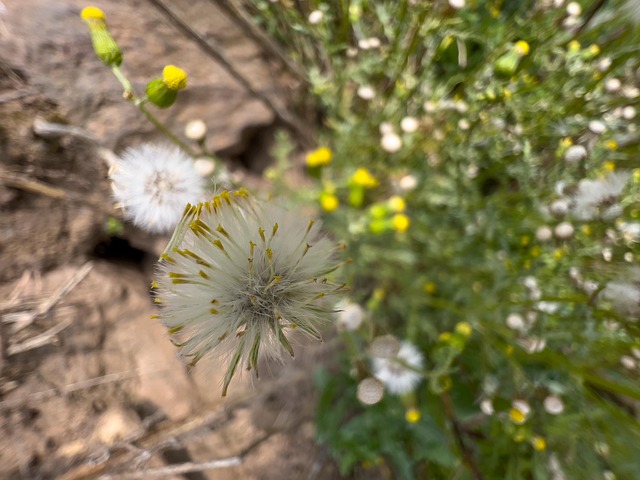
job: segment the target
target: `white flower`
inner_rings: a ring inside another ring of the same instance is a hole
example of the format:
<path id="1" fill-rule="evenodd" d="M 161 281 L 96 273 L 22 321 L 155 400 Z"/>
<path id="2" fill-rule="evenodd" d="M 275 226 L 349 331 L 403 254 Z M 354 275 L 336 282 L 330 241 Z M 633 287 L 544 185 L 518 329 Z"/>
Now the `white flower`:
<path id="1" fill-rule="evenodd" d="M 280 360 L 286 352 L 293 357 L 293 350 L 286 333 L 294 329 L 319 340 L 318 326 L 330 317 L 331 307 L 323 302 L 323 297 L 340 291 L 342 287 L 331 284 L 325 276 L 337 268 L 334 259 L 338 247 L 320 234 L 319 225 L 268 202 L 258 203 L 244 189 L 234 193 L 224 192 L 208 202 L 187 208 L 160 266 L 153 286 L 157 289 L 156 303 L 160 305 L 159 318 L 176 338 L 181 354 L 191 358 L 191 365 L 195 365 L 204 355 L 211 351 L 230 360 L 223 383 L 223 396 L 238 367 L 254 371 L 257 377 L 258 360 L 261 352 L 268 358 Z"/>
<path id="2" fill-rule="evenodd" d="M 419 123 L 417 119 L 413 117 L 404 117 L 401 121 L 400 126 L 403 132 L 408 133 L 413 133 L 418 130 L 419 126 Z"/>
<path id="3" fill-rule="evenodd" d="M 577 190 L 573 197 L 572 213 L 577 218 L 581 220 L 591 220 L 598 217 L 604 220 L 611 220 L 620 215 L 620 208 L 616 201 L 623 191 L 632 173 L 624 171 L 610 173 L 606 178 L 596 180 L 584 179 L 579 182 Z"/>
<path id="4" fill-rule="evenodd" d="M 342 302 L 336 306 L 337 311 L 337 325 L 339 329 L 350 331 L 357 330 L 360 326 L 364 318 L 364 311 L 361 306 L 355 303 Z"/>
<path id="5" fill-rule="evenodd" d="M 175 227 L 188 203 L 202 201 L 204 194 L 204 182 L 195 170 L 192 159 L 175 147 L 170 147 L 145 144 L 138 147 L 128 149 L 114 167 L 111 177 L 115 200 L 123 207 L 125 218 L 141 228 L 154 233 L 167 233 Z"/>
<path id="6" fill-rule="evenodd" d="M 400 137 L 394 132 L 390 132 L 383 135 L 381 139 L 381 146 L 383 150 L 390 153 L 394 153 L 399 151 L 402 147 L 402 141 Z"/>
<path id="7" fill-rule="evenodd" d="M 319 24 L 322 20 L 324 16 L 323 12 L 319 10 L 313 10 L 309 15 L 308 20 L 311 25 L 314 25 Z"/>
<path id="8" fill-rule="evenodd" d="M 564 159 L 569 163 L 576 163 L 583 159 L 587 157 L 587 151 L 585 147 L 581 145 L 571 145 L 566 151 L 564 155 Z"/>
<path id="9" fill-rule="evenodd" d="M 423 365 L 423 357 L 420 351 L 410 343 L 405 341 L 401 345 L 399 350 L 395 358 L 380 358 L 374 357 L 373 362 L 373 366 L 374 376 L 380 380 L 391 393 L 401 395 L 413 391 L 420 382 L 422 378 L 421 374 L 416 371 L 422 369 Z"/>
<path id="10" fill-rule="evenodd" d="M 370 100 L 374 98 L 375 98 L 375 92 L 374 90 L 371 86 L 365 85 L 361 86 L 357 89 L 357 95 L 361 98 L 365 100 Z"/>

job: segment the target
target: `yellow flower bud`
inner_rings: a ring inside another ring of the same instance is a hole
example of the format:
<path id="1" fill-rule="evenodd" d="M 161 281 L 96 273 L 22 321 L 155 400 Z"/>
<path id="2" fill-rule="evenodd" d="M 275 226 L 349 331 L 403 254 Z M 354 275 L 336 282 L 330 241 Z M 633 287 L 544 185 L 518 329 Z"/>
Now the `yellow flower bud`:
<path id="1" fill-rule="evenodd" d="M 146 94 L 149 101 L 160 108 L 169 108 L 176 100 L 178 91 L 185 88 L 187 83 L 187 75 L 185 71 L 173 65 L 168 65 L 163 68 L 162 78 L 155 79 L 148 83 L 146 87 Z"/>
<path id="2" fill-rule="evenodd" d="M 391 210 L 397 213 L 403 212 L 404 211 L 406 207 L 406 203 L 404 199 L 399 196 L 395 195 L 391 197 L 390 197 L 388 201 L 389 206 Z"/>
<path id="3" fill-rule="evenodd" d="M 373 188 L 377 186 L 378 182 L 376 178 L 365 168 L 360 168 L 352 175 L 352 182 L 357 185 L 367 188 Z"/>
<path id="4" fill-rule="evenodd" d="M 523 412 L 517 408 L 511 408 L 509 415 L 511 421 L 517 424 L 523 424 L 526 420 L 527 415 Z"/>
<path id="5" fill-rule="evenodd" d="M 547 444 L 545 439 L 543 437 L 539 436 L 535 436 L 532 440 L 532 444 L 534 449 L 538 451 L 543 451 L 547 448 Z"/>
<path id="6" fill-rule="evenodd" d="M 81 17 L 89 27 L 94 50 L 99 59 L 107 66 L 119 66 L 122 61 L 122 52 L 113 38 L 110 33 L 106 21 L 106 17 L 103 11 L 96 7 L 89 6 L 83 9 L 81 13 Z"/>
<path id="7" fill-rule="evenodd" d="M 471 336 L 473 330 L 471 326 L 468 322 L 459 322 L 455 327 L 455 332 L 460 335 L 464 337 L 468 337 Z"/>

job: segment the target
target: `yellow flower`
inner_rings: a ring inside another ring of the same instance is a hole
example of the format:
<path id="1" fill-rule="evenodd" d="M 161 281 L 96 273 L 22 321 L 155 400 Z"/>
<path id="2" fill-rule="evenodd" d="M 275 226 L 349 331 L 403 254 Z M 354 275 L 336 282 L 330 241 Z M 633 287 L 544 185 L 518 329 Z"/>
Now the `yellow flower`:
<path id="1" fill-rule="evenodd" d="M 579 42 L 576 40 L 572 40 L 567 46 L 568 51 L 572 53 L 576 53 L 580 50 L 581 46 Z"/>
<path id="2" fill-rule="evenodd" d="M 524 423 L 526 420 L 526 414 L 517 408 L 516 409 L 515 407 L 510 409 L 509 416 L 512 422 L 513 422 L 519 425 Z"/>
<path id="3" fill-rule="evenodd" d="M 590 55 L 595 57 L 596 56 L 600 54 L 601 50 L 598 44 L 591 44 L 589 47 L 589 51 Z"/>
<path id="4" fill-rule="evenodd" d="M 323 210 L 327 212 L 331 212 L 337 209 L 339 205 L 339 201 L 337 197 L 330 193 L 321 193 L 320 199 L 320 203 Z"/>
<path id="5" fill-rule="evenodd" d="M 440 334 L 438 338 L 439 342 L 443 343 L 447 343 L 451 341 L 452 337 L 452 334 L 449 332 L 444 332 Z"/>
<path id="6" fill-rule="evenodd" d="M 333 157 L 333 153 L 329 148 L 325 147 L 321 147 L 307 154 L 306 159 L 306 164 L 310 167 L 318 167 L 327 165 L 331 163 Z"/>
<path id="7" fill-rule="evenodd" d="M 572 145 L 573 145 L 573 141 L 570 137 L 566 137 L 561 140 L 560 144 L 562 148 L 567 148 Z"/>
<path id="8" fill-rule="evenodd" d="M 534 449 L 538 451 L 544 451 L 547 447 L 547 443 L 545 439 L 543 437 L 539 436 L 535 436 L 532 440 L 532 444 Z"/>
<path id="9" fill-rule="evenodd" d="M 633 179 L 634 183 L 639 184 L 640 184 L 640 168 L 637 168 L 633 170 Z"/>
<path id="10" fill-rule="evenodd" d="M 164 82 L 169 89 L 174 91 L 178 91 L 186 88 L 187 82 L 187 75 L 185 71 L 178 67 L 173 65 L 168 65 L 164 67 L 162 75 Z"/>
<path id="11" fill-rule="evenodd" d="M 618 144 L 615 140 L 611 139 L 604 142 L 604 147 L 608 150 L 614 151 L 618 149 Z"/>
<path id="12" fill-rule="evenodd" d="M 416 423 L 420 420 L 421 416 L 420 411 L 414 407 L 407 409 L 405 416 L 407 422 L 412 423 Z"/>
<path id="13" fill-rule="evenodd" d="M 404 232 L 408 229 L 410 225 L 410 221 L 409 217 L 403 214 L 397 214 L 393 216 L 392 221 L 393 227 L 396 231 L 400 232 Z"/>
<path id="14" fill-rule="evenodd" d="M 611 161 L 606 161 L 608 162 L 604 162 L 603 165 L 604 170 L 611 172 L 613 172 L 616 168 L 616 167 L 615 163 Z"/>
<path id="15" fill-rule="evenodd" d="M 81 18 L 86 21 L 91 20 L 100 20 L 105 21 L 106 17 L 103 11 L 96 7 L 91 6 L 84 8 L 81 12 Z"/>
<path id="16" fill-rule="evenodd" d="M 406 208 L 406 203 L 405 201 L 402 197 L 395 195 L 391 197 L 390 197 L 388 201 L 389 206 L 391 210 L 398 213 L 403 212 Z"/>
<path id="17" fill-rule="evenodd" d="M 352 175 L 352 180 L 354 184 L 367 188 L 373 188 L 377 186 L 378 182 L 376 178 L 365 168 L 360 168 Z"/>
<path id="18" fill-rule="evenodd" d="M 455 327 L 455 332 L 462 336 L 467 337 L 471 335 L 473 330 L 471 326 L 468 322 L 459 322 Z"/>
<path id="19" fill-rule="evenodd" d="M 423 290 L 428 294 L 434 294 L 437 290 L 437 285 L 433 282 L 426 282 L 423 286 Z"/>
<path id="20" fill-rule="evenodd" d="M 542 252 L 542 248 L 536 245 L 537 246 L 533 246 L 530 250 L 530 255 L 534 258 L 535 258 L 539 257 Z"/>
<path id="21" fill-rule="evenodd" d="M 517 42 L 516 43 L 514 47 L 517 53 L 522 56 L 526 56 L 530 53 L 530 48 L 529 44 L 525 41 L 521 40 Z"/>

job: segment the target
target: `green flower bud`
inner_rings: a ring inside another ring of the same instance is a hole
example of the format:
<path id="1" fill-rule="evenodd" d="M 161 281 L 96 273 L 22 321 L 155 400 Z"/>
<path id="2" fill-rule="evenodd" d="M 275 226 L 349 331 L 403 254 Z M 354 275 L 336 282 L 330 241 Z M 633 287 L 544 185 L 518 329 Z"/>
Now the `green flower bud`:
<path id="1" fill-rule="evenodd" d="M 167 108 L 173 104 L 177 96 L 177 92 L 185 88 L 187 83 L 187 74 L 181 69 L 172 65 L 168 65 L 163 70 L 163 77 L 155 79 L 148 83 L 146 90 L 146 94 L 149 101 L 160 108 Z"/>
<path id="2" fill-rule="evenodd" d="M 81 18 L 86 22 L 89 27 L 93 46 L 96 54 L 105 65 L 110 66 L 119 66 L 122 61 L 122 52 L 113 38 L 110 33 L 106 22 L 106 18 L 103 11 L 95 7 L 87 7 L 81 11 Z"/>

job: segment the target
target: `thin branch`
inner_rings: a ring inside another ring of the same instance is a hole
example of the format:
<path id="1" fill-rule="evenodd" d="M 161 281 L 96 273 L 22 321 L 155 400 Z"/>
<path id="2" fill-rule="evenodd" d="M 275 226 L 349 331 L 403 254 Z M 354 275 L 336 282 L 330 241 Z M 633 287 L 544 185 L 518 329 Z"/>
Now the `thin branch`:
<path id="1" fill-rule="evenodd" d="M 272 111 L 279 121 L 293 131 L 300 137 L 299 139 L 307 148 L 313 144 L 313 140 L 310 133 L 303 126 L 306 124 L 292 113 L 274 103 L 268 96 L 255 89 L 247 79 L 235 68 L 230 60 L 217 43 L 212 39 L 206 39 L 181 19 L 168 7 L 160 0 L 148 0 L 159 10 L 180 30 L 187 36 L 191 38 L 203 51 L 218 61 L 236 81 L 252 95 L 261 101 Z"/>
<path id="2" fill-rule="evenodd" d="M 445 391 L 440 397 L 445 415 L 452 426 L 455 440 L 462 456 L 463 462 L 470 472 L 474 480 L 483 480 L 483 476 L 473 457 L 473 453 L 467 446 L 464 441 L 461 429 L 455 417 L 454 411 L 450 396 Z"/>
<path id="3" fill-rule="evenodd" d="M 181 475 L 193 472 L 199 472 L 207 470 L 225 468 L 241 465 L 243 460 L 240 457 L 236 456 L 223 459 L 214 460 L 206 462 L 198 463 L 188 462 L 180 464 L 170 465 L 165 467 L 153 468 L 131 473 L 108 475 L 101 475 L 97 480 L 131 480 L 153 478 L 161 478 L 173 475 Z"/>

